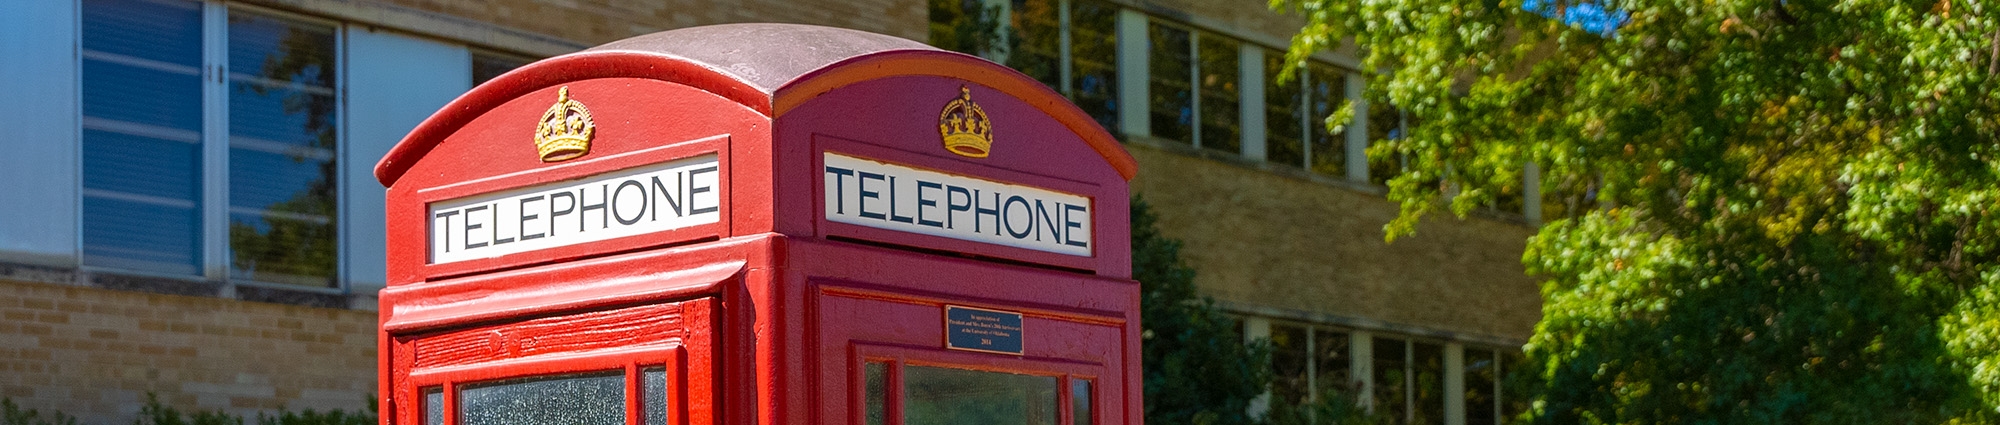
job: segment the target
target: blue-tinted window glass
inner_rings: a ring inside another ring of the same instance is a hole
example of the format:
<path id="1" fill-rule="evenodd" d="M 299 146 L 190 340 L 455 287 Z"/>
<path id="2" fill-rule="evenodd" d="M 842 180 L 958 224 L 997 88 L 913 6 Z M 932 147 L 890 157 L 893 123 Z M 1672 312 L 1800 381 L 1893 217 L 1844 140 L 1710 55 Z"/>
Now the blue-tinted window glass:
<path id="1" fill-rule="evenodd" d="M 1345 98 L 1345 73 L 1339 69 L 1322 63 L 1310 63 L 1307 68 L 1308 96 L 1311 102 L 1309 155 L 1311 159 L 1310 169 L 1317 173 L 1334 176 L 1343 176 L 1346 157 L 1344 132 L 1338 133 L 1330 131 L 1326 121 L 1341 105 Z"/>
<path id="2" fill-rule="evenodd" d="M 1199 62 L 1200 142 L 1202 147 L 1233 154 L 1240 153 L 1240 72 L 1240 44 L 1236 41 L 1204 33 L 1199 37 L 1197 58 Z"/>
<path id="3" fill-rule="evenodd" d="M 192 143 L 199 143 L 202 127 L 202 81 L 198 67 L 136 61 L 131 58 L 87 50 L 81 62 L 83 79 L 82 108 L 87 127 L 116 128 L 153 137 Z"/>
<path id="4" fill-rule="evenodd" d="M 643 425 L 668 425 L 668 387 L 666 371 L 664 367 L 650 367 L 642 370 L 642 386 L 640 395 L 643 399 L 642 407 Z"/>
<path id="5" fill-rule="evenodd" d="M 470 385 L 459 391 L 458 416 L 460 425 L 608 425 L 625 423 L 626 415 L 625 377 L 620 372 L 597 374 L 569 375 Z"/>
<path id="6" fill-rule="evenodd" d="M 175 0 L 85 0 L 81 7 L 81 27 L 83 182 L 83 262 L 87 265 L 174 274 L 198 274 L 201 262 L 200 189 L 202 185 L 201 4 Z"/>
<path id="7" fill-rule="evenodd" d="M 865 366 L 864 377 L 865 383 L 864 394 L 865 398 L 864 425 L 883 425 L 887 424 L 888 372 L 888 365 L 884 362 L 868 362 Z"/>
<path id="8" fill-rule="evenodd" d="M 1092 406 L 1093 400 L 1090 380 L 1078 379 L 1072 381 L 1072 416 L 1074 425 L 1091 425 L 1095 423 Z"/>
<path id="9" fill-rule="evenodd" d="M 199 2 L 184 0 L 85 0 L 82 5 L 81 37 L 85 50 L 151 61 L 193 67 L 200 66 L 202 49 L 201 30 L 201 6 Z"/>
<path id="10" fill-rule="evenodd" d="M 1070 93 L 1074 103 L 1107 130 L 1116 131 L 1118 127 L 1117 83 L 1115 62 L 1117 48 L 1116 29 L 1116 7 L 1091 1 L 1077 0 L 1071 2 L 1071 55 L 1072 85 Z"/>
<path id="11" fill-rule="evenodd" d="M 229 19 L 230 213 L 229 235 L 232 276 L 264 282 L 326 287 L 335 284 L 337 260 L 337 191 L 336 134 L 338 100 L 335 95 L 334 28 L 323 25 L 233 10 Z"/>
<path id="12" fill-rule="evenodd" d="M 1149 87 L 1150 127 L 1153 136 L 1186 144 L 1192 144 L 1194 126 L 1191 37 L 1188 31 L 1152 22 L 1149 26 L 1150 49 L 1149 54 Z"/>
<path id="13" fill-rule="evenodd" d="M 443 393 L 441 387 L 429 387 L 422 390 L 423 394 L 423 413 L 422 422 L 426 425 L 443 425 Z"/>
<path id="14" fill-rule="evenodd" d="M 1266 114 L 1266 158 L 1268 162 L 1301 167 L 1305 166 L 1305 152 L 1302 134 L 1305 130 L 1301 96 L 1304 73 L 1295 71 L 1290 79 L 1280 81 L 1280 75 L 1291 65 L 1284 59 L 1285 51 L 1267 50 L 1264 57 L 1264 71 Z"/>
<path id="15" fill-rule="evenodd" d="M 1009 49 L 1005 64 L 1010 67 L 1030 76 L 1056 91 L 1062 91 L 1060 80 L 1060 25 L 1058 12 L 1059 0 L 1012 0 L 1012 13 L 1008 21 Z"/>

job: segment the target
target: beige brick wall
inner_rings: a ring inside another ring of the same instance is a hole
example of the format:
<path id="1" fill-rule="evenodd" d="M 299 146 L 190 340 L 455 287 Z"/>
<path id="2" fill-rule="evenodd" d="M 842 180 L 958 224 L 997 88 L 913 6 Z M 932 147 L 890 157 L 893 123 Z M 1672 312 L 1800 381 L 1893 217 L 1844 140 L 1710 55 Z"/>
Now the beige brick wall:
<path id="1" fill-rule="evenodd" d="M 1172 20 L 1187 22 L 1262 42 L 1287 42 L 1306 21 L 1297 13 L 1280 14 L 1269 10 L 1267 0 L 1123 0 L 1126 5 Z"/>
<path id="2" fill-rule="evenodd" d="M 180 408 L 221 409 L 254 418 L 255 411 L 273 409 L 363 409 L 376 390 L 375 345 L 376 316 L 374 312 L 290 306 L 204 297 L 162 295 L 51 284 L 0 280 L 0 394 L 28 408 L 60 410 L 94 424 L 130 423 L 150 391 L 164 403 Z"/>
<path id="3" fill-rule="evenodd" d="M 1439 216 L 1424 222 L 1416 235 L 1385 245 L 1381 226 L 1396 215 L 1395 207 L 1382 197 L 1330 184 L 1142 145 L 1126 145 L 1141 165 L 1133 190 L 1143 196 L 1161 218 L 1162 233 L 1184 241 L 1183 257 L 1198 270 L 1197 284 L 1203 292 L 1230 303 L 1381 322 L 1469 336 L 1524 341 L 1540 317 L 1540 293 L 1520 262 L 1525 240 L 1533 231 L 1524 225 L 1478 218 L 1463 220 Z"/>

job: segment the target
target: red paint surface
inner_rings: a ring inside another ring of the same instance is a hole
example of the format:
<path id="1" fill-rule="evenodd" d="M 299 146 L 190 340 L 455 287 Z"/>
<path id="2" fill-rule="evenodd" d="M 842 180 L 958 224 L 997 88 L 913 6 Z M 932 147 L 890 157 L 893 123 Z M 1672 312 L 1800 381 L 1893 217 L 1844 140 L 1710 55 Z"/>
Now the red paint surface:
<path id="1" fill-rule="evenodd" d="M 1097 424 L 1139 423 L 1138 286 L 1130 280 L 1128 180 L 1135 167 L 1111 137 L 1058 95 L 1019 73 L 969 56 L 926 50 L 892 50 L 854 56 L 802 76 L 767 94 L 717 67 L 644 51 L 586 52 L 535 63 L 474 89 L 425 122 L 381 161 L 376 172 L 388 189 L 389 288 L 382 291 L 383 424 L 419 424 L 421 389 L 531 376 L 665 366 L 674 383 L 668 394 L 637 394 L 638 381 L 627 379 L 629 420 L 637 421 L 641 397 L 668 397 L 673 423 L 847 424 L 859 419 L 862 362 L 873 360 L 1052 376 L 1093 381 Z M 428 264 L 428 203 L 582 178 L 613 170 L 712 154 L 720 161 L 721 221 L 715 224 L 443 265 Z M 830 152 L 1090 197 L 1093 256 L 1081 257 L 828 222 L 823 218 L 821 157 Z M 1024 356 L 944 350 L 943 304 L 1023 313 Z M 562 163 L 541 163 L 533 147 L 533 126 L 563 85 L 594 114 L 597 135 L 588 156 Z M 993 120 L 995 140 L 990 158 L 968 159 L 944 151 L 937 130 L 937 113 L 963 86 Z"/>

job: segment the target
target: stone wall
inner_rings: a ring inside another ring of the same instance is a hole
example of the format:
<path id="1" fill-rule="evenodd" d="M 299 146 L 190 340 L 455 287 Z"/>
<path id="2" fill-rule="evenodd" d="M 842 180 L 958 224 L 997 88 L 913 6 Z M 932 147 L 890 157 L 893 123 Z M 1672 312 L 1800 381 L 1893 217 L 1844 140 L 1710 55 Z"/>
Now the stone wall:
<path id="1" fill-rule="evenodd" d="M 362 410 L 376 391 L 376 313 L 368 311 L 306 307 L 207 297 L 166 295 L 0 279 L 0 394 L 27 408 L 52 409 L 80 417 L 84 424 L 130 423 L 151 392 L 163 403 L 183 409 L 223 410 L 253 418 L 256 412 L 275 409 Z"/>

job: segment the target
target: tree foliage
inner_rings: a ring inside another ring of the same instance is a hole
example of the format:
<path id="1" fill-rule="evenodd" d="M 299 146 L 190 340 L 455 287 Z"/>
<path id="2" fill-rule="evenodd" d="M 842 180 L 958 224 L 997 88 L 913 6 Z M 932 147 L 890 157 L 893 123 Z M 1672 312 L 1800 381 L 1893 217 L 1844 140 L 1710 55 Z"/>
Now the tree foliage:
<path id="1" fill-rule="evenodd" d="M 1196 272 L 1179 258 L 1181 243 L 1160 234 L 1156 217 L 1142 198 L 1134 197 L 1131 210 L 1133 273 L 1141 286 L 1142 360 L 1145 422 L 1158 425 L 1194 424 L 1213 425 L 1259 423 L 1247 413 L 1251 402 L 1265 392 L 1271 378 L 1266 345 L 1244 343 L 1233 321 L 1218 309 L 1211 299 L 1196 294 L 1193 280 Z"/>
<path id="2" fill-rule="evenodd" d="M 1927 423 L 2000 419 L 2000 201 L 2000 11 L 1978 1 L 1666 0 L 1519 1 L 1515 0 L 1273 0 L 1272 7 L 1304 15 L 1308 23 L 1294 39 L 1289 59 L 1326 48 L 1353 49 L 1378 75 L 1367 82 L 1366 99 L 1406 110 L 1412 118 L 1406 137 L 1369 147 L 1370 156 L 1402 156 L 1407 166 L 1388 183 L 1402 214 L 1387 226 L 1392 237 L 1411 233 L 1419 218 L 1442 210 L 1464 215 L 1502 188 L 1523 185 L 1525 164 L 1538 165 L 1542 190 L 1584 208 L 1551 221 L 1529 240 L 1524 262 L 1543 282 L 1544 316 L 1527 348 L 1537 401 L 1531 416 L 1542 423 Z M 1576 25 L 1569 12 L 1598 9 L 1598 25 Z M 1343 123 L 1351 107 L 1328 122 Z"/>

